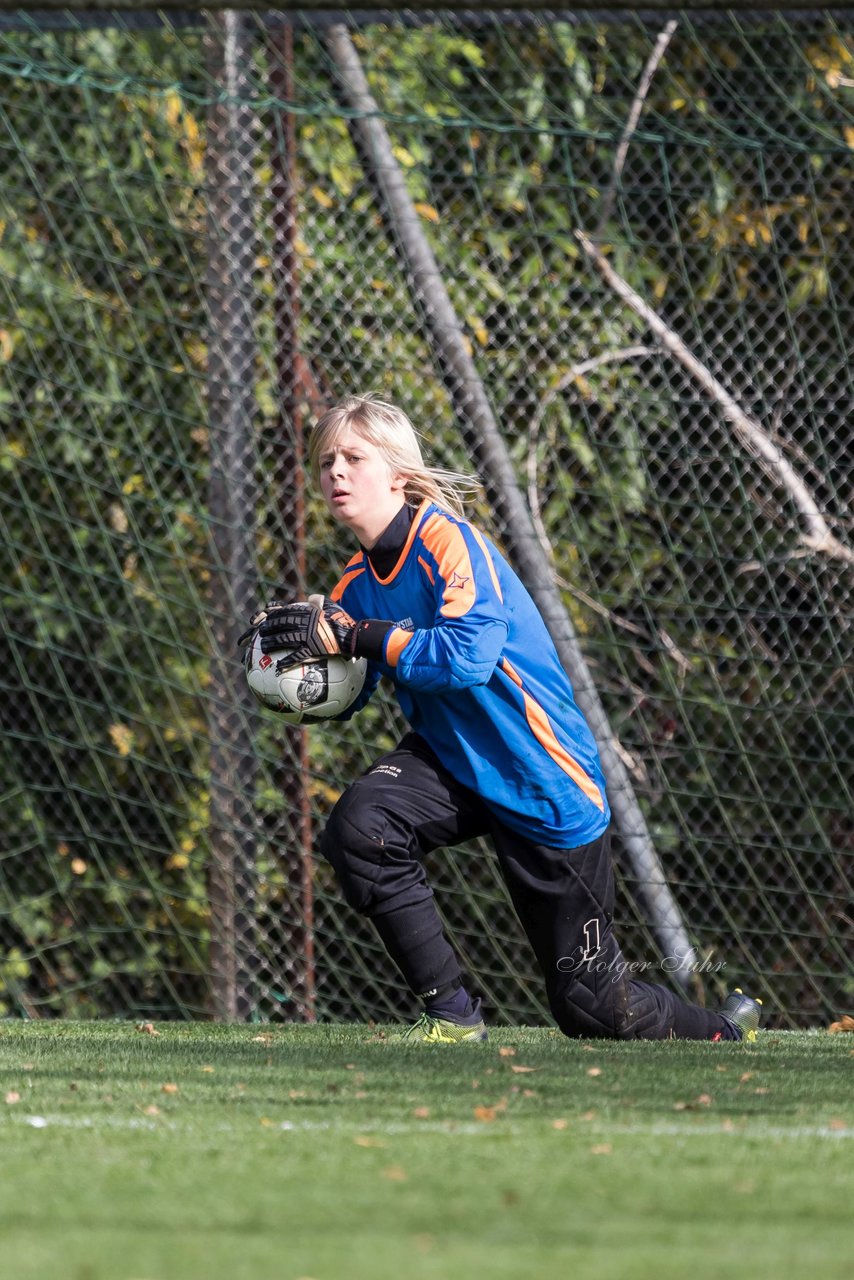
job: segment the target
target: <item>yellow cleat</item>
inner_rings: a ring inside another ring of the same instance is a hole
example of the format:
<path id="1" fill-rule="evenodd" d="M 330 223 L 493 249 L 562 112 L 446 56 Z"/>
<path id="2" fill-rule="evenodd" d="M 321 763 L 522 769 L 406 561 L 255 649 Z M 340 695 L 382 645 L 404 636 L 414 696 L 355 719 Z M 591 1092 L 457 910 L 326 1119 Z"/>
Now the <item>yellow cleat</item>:
<path id="1" fill-rule="evenodd" d="M 415 1023 L 406 1030 L 401 1037 L 401 1041 L 422 1044 L 443 1044 L 480 1043 L 487 1041 L 488 1035 L 486 1026 L 480 1014 L 481 1004 L 477 999 L 471 1018 L 461 1023 L 424 1012 Z"/>

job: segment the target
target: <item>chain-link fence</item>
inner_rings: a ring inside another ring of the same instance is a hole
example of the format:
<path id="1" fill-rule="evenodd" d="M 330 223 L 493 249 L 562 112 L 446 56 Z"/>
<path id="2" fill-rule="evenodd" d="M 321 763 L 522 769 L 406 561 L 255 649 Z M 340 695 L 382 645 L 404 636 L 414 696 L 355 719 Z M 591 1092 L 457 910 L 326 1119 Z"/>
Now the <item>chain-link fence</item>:
<path id="1" fill-rule="evenodd" d="M 279 582 L 295 594 L 331 588 L 350 551 L 303 480 L 304 437 L 320 407 L 351 391 L 378 390 L 410 412 L 436 462 L 482 470 L 487 494 L 476 511 L 517 564 L 547 563 L 578 651 L 574 679 L 595 683 L 613 738 L 621 933 L 629 959 L 673 967 L 662 939 L 688 935 L 695 949 L 694 993 L 711 1000 L 741 977 L 768 1000 L 778 1025 L 813 1023 L 851 1001 L 854 707 L 852 700 L 852 181 L 854 177 L 854 37 L 845 15 L 495 14 L 225 15 L 181 19 L 17 14 L 0 18 L 0 371 L 3 574 L 0 901 L 0 998 L 8 1014 L 389 1018 L 412 1010 L 371 930 L 344 905 L 312 846 L 336 795 L 404 726 L 384 695 L 349 724 L 300 733 L 251 708 L 233 643 L 251 606 Z M 545 1019 L 540 982 L 486 844 L 432 856 L 430 873 L 453 942 L 496 1019 Z M 640 841 L 652 858 L 645 873 L 633 853 Z M 493 419 L 501 448 L 483 436 Z"/>

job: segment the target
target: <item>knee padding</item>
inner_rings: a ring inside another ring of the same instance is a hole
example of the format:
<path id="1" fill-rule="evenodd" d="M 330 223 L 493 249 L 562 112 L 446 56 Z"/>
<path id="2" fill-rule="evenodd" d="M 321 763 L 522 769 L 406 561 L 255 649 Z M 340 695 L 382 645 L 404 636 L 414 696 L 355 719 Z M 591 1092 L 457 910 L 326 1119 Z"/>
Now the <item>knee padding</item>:
<path id="1" fill-rule="evenodd" d="M 373 834 L 366 828 L 365 815 L 359 813 L 359 806 L 351 802 L 348 792 L 338 800 L 321 839 L 320 852 L 333 868 L 345 899 L 352 908 L 363 914 L 368 912 L 373 902 L 385 855 L 386 847 L 379 833 Z"/>
<path id="2" fill-rule="evenodd" d="M 564 1034 L 573 1037 L 608 1038 L 627 1040 L 639 1038 L 658 1038 L 662 1033 L 662 1013 L 652 989 L 641 983 L 632 982 L 627 976 L 625 964 L 612 936 L 608 936 L 598 954 L 580 964 L 573 972 L 559 973 L 549 985 L 549 999 L 554 1016 Z"/>

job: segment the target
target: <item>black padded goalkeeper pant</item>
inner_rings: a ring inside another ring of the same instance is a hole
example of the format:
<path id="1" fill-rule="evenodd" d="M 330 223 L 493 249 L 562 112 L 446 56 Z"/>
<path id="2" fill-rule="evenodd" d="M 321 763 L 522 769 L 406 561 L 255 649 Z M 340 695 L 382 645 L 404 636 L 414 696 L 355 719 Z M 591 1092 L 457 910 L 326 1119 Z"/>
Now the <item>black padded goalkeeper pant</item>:
<path id="1" fill-rule="evenodd" d="M 666 987 L 632 979 L 613 932 L 614 881 L 608 832 L 586 846 L 558 850 L 531 842 L 498 822 L 475 793 L 457 783 L 417 733 L 405 736 L 397 749 L 379 759 L 339 798 L 324 832 L 321 850 L 333 867 L 348 904 L 371 921 L 411 991 L 423 997 L 459 984 L 460 964 L 445 935 L 421 860 L 428 852 L 487 834 L 492 838 L 511 899 L 544 976 L 550 1009 L 562 1032 L 571 1037 L 730 1039 L 730 1030 L 721 1015 L 682 1001 Z"/>

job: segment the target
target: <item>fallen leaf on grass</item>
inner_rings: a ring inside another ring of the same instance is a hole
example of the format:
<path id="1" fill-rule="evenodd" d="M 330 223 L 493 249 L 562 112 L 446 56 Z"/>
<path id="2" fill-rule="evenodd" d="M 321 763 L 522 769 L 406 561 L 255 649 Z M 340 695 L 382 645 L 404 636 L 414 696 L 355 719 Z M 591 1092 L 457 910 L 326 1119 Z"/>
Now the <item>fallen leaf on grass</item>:
<path id="1" fill-rule="evenodd" d="M 212 1065 L 205 1065 L 200 1068 L 203 1073 L 214 1073 L 215 1069 Z"/>
<path id="2" fill-rule="evenodd" d="M 136 1032 L 143 1033 L 155 1037 L 160 1036 L 161 1033 L 157 1030 L 151 1022 L 144 1022 L 136 1025 Z"/>
<path id="3" fill-rule="evenodd" d="M 708 1094 L 703 1093 L 690 1101 L 678 1101 L 673 1104 L 673 1109 L 677 1111 L 695 1110 L 699 1107 L 703 1107 L 711 1105 L 712 1101 L 712 1097 Z"/>
<path id="4" fill-rule="evenodd" d="M 21 1096 L 19 1092 L 12 1090 L 5 1094 L 5 1104 L 12 1105 L 19 1103 L 21 1099 Z"/>
<path id="5" fill-rule="evenodd" d="M 161 1090 L 164 1094 L 173 1095 L 179 1093 L 179 1086 L 175 1083 L 166 1083 L 161 1086 Z"/>
<path id="6" fill-rule="evenodd" d="M 354 1139 L 354 1144 L 364 1148 L 384 1148 L 387 1144 L 381 1139 L 367 1135 L 357 1135 Z"/>
<path id="7" fill-rule="evenodd" d="M 508 1099 L 505 1095 L 495 1103 L 490 1106 L 481 1106 L 474 1108 L 473 1114 L 475 1118 L 483 1122 L 490 1122 L 495 1120 L 498 1115 L 506 1111 L 508 1104 Z"/>
<path id="8" fill-rule="evenodd" d="M 609 1143 L 602 1143 L 600 1144 L 596 1144 L 590 1148 L 591 1154 L 598 1155 L 607 1155 L 612 1153 L 612 1145 Z"/>
<path id="9" fill-rule="evenodd" d="M 498 1051 L 500 1057 L 514 1057 L 517 1051 L 513 1048 L 508 1046 L 501 1046 Z"/>
<path id="10" fill-rule="evenodd" d="M 565 1130 L 568 1126 L 568 1120 L 564 1118 L 557 1118 L 552 1121 L 552 1128 L 556 1130 Z"/>
<path id="11" fill-rule="evenodd" d="M 854 1017 L 847 1015 L 843 1015 L 841 1019 L 830 1024 L 827 1031 L 831 1034 L 848 1033 L 854 1033 Z"/>
<path id="12" fill-rule="evenodd" d="M 425 1106 L 419 1106 L 413 1110 L 413 1117 L 421 1119 L 427 1119 L 430 1115 L 430 1109 Z"/>
<path id="13" fill-rule="evenodd" d="M 531 1073 L 536 1071 L 539 1069 L 528 1066 L 512 1064 L 510 1070 L 514 1073 Z"/>
<path id="14" fill-rule="evenodd" d="M 381 1172 L 381 1176 L 391 1181 L 402 1182 L 407 1180 L 407 1175 L 402 1166 L 396 1164 L 384 1168 Z"/>
<path id="15" fill-rule="evenodd" d="M 483 1123 L 490 1123 L 495 1121 L 498 1113 L 495 1107 L 487 1106 L 478 1106 L 473 1109 L 473 1114 L 476 1120 Z"/>
<path id="16" fill-rule="evenodd" d="M 847 1131 L 847 1125 L 844 1120 L 835 1117 L 829 1121 L 828 1128 L 833 1131 L 840 1132 Z"/>
<path id="17" fill-rule="evenodd" d="M 269 1046 L 273 1039 L 272 1033 L 263 1033 L 252 1037 L 252 1043 L 260 1043 Z"/>
<path id="18" fill-rule="evenodd" d="M 160 1109 L 155 1104 L 151 1104 L 145 1108 L 143 1113 L 148 1116 L 156 1116 L 160 1115 Z"/>
<path id="19" fill-rule="evenodd" d="M 587 1070 L 586 1074 L 590 1077 L 599 1077 L 602 1073 L 602 1069 L 598 1067 L 592 1067 Z"/>

